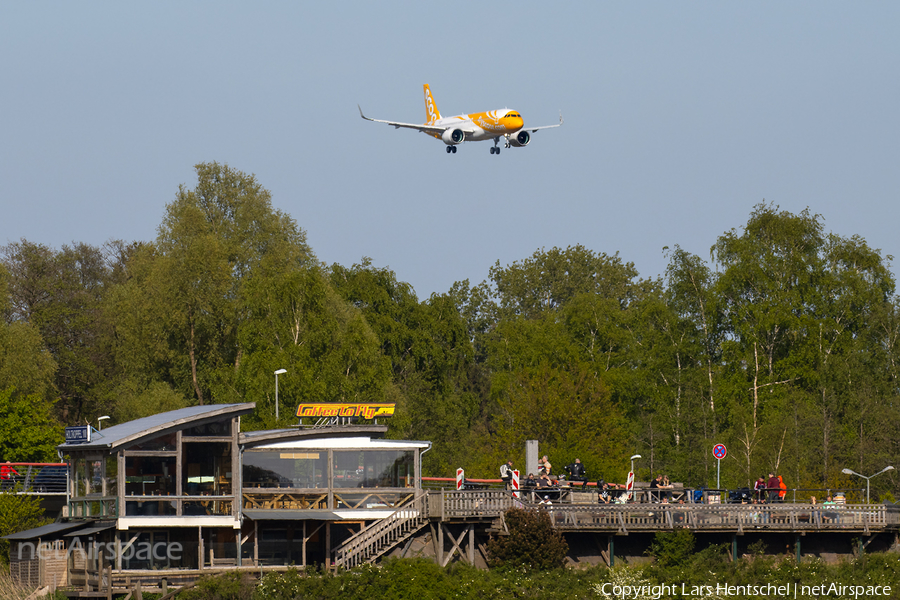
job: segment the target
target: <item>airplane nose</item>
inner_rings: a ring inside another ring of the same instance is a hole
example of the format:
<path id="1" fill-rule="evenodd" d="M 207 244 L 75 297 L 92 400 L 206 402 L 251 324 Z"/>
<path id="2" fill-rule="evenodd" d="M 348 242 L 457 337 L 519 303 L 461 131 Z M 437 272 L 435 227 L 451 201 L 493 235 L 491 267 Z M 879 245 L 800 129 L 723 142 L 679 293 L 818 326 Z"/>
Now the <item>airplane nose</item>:
<path id="1" fill-rule="evenodd" d="M 522 128 L 524 124 L 523 118 L 517 117 L 513 117 L 510 119 L 511 123 L 510 124 L 512 129 L 517 130 Z"/>

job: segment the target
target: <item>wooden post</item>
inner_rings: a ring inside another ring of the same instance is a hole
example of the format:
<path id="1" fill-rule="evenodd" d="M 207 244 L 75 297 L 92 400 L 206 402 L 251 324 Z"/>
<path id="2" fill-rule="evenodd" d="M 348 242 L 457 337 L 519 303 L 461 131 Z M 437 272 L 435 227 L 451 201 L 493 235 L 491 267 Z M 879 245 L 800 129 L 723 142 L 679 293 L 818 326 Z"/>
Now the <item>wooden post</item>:
<path id="1" fill-rule="evenodd" d="M 177 452 L 176 457 L 175 490 L 175 494 L 178 498 L 176 501 L 176 516 L 183 516 L 183 502 L 181 499 L 184 490 L 182 485 L 183 473 L 183 465 L 184 447 L 182 438 L 183 432 L 180 430 L 176 432 L 176 446 Z"/>
<path id="2" fill-rule="evenodd" d="M 475 566 L 475 531 L 474 524 L 469 524 L 468 529 L 469 529 L 468 560 L 471 566 Z"/>
<path id="3" fill-rule="evenodd" d="M 332 570 L 331 543 L 331 521 L 326 521 L 325 534 L 325 543 L 326 565 L 327 570 L 330 571 Z"/>
<path id="4" fill-rule="evenodd" d="M 138 579 L 135 584 L 134 596 L 132 597 L 136 600 L 143 600 L 142 593 L 141 579 Z"/>
<path id="5" fill-rule="evenodd" d="M 202 527 L 198 527 L 198 569 L 202 570 L 204 565 L 204 551 L 202 533 Z"/>

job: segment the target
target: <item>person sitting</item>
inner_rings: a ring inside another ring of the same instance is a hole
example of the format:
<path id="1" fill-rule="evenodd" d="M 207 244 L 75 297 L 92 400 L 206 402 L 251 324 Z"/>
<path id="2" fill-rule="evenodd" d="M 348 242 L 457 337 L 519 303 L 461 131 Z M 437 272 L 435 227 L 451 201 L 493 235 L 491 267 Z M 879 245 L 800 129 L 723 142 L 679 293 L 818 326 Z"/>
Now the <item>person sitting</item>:
<path id="1" fill-rule="evenodd" d="M 754 485 L 755 496 L 757 501 L 761 503 L 765 500 L 766 492 L 766 482 L 765 478 L 761 475 L 756 481 Z"/>
<path id="2" fill-rule="evenodd" d="M 601 479 L 596 483 L 599 491 L 598 502 L 606 504 L 614 503 L 618 495 L 617 490 L 622 490 L 627 489 L 625 485 L 605 482 L 605 479 Z"/>
<path id="3" fill-rule="evenodd" d="M 533 473 L 529 473 L 523 484 L 523 488 L 533 488 L 537 487 L 537 482 Z"/>
<path id="4" fill-rule="evenodd" d="M 577 457 L 573 463 L 565 467 L 566 471 L 570 474 L 569 480 L 575 482 L 582 482 L 582 489 L 586 488 L 588 480 L 584 466 Z"/>

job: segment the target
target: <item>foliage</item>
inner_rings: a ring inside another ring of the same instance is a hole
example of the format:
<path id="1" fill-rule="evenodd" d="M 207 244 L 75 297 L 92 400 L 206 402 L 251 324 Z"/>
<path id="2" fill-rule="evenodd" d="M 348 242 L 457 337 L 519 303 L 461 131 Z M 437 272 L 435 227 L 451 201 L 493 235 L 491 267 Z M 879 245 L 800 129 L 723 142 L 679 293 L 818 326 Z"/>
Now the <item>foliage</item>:
<path id="1" fill-rule="evenodd" d="M 523 569 L 482 570 L 463 564 L 453 564 L 443 569 L 428 559 L 390 559 L 378 565 L 368 565 L 335 574 L 313 571 L 302 572 L 293 570 L 281 573 L 268 573 L 262 579 L 254 595 L 253 600 L 297 600 L 311 598 L 322 600 L 368 600 L 372 598 L 391 598 L 415 600 L 446 600 L 458 598 L 486 598 L 501 597 L 534 600 L 567 600 L 590 597 L 589 586 L 599 579 L 597 570 L 581 570 L 531 571 Z"/>
<path id="2" fill-rule="evenodd" d="M 52 415 L 53 403 L 36 395 L 26 395 L 19 393 L 13 388 L 0 391 L 0 460 L 16 462 L 49 462 L 57 460 L 55 446 L 63 442 L 63 428 Z"/>
<path id="3" fill-rule="evenodd" d="M 222 574 L 202 577 L 195 586 L 178 594 L 179 600 L 251 600 L 257 587 L 257 583 L 253 576 L 246 572 L 231 572 Z"/>
<path id="4" fill-rule="evenodd" d="M 41 497 L 5 492 L 0 492 L 0 538 L 7 535 L 41 526 L 49 522 L 44 516 L 44 510 L 40 507 Z M 0 565 L 5 565 L 9 563 L 10 554 L 10 541 L 0 539 Z"/>
<path id="5" fill-rule="evenodd" d="M 658 565 L 662 567 L 676 566 L 685 564 L 694 552 L 695 541 L 693 532 L 685 527 L 671 531 L 661 531 L 656 533 L 647 553 L 655 558 Z"/>
<path id="6" fill-rule="evenodd" d="M 546 570 L 563 567 L 568 551 L 568 545 L 560 532 L 554 528 L 549 514 L 545 511 L 513 508 L 503 513 L 509 535 L 499 535 L 491 539 L 487 546 L 490 566 L 512 568 L 519 567 L 536 570 Z"/>

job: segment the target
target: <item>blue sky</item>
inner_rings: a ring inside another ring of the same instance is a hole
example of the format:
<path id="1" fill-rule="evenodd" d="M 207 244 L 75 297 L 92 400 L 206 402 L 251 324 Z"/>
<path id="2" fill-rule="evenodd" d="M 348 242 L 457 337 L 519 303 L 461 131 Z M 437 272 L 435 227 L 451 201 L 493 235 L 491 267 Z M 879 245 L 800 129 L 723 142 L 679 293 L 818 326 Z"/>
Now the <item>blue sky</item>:
<path id="1" fill-rule="evenodd" d="M 493 264 L 525 259 L 538 249 L 579 244 L 634 262 L 642 277 L 656 277 L 666 269 L 663 247 L 677 244 L 706 258 L 718 234 L 744 225 L 753 206 L 764 200 L 796 213 L 807 207 L 824 218 L 826 229 L 845 236 L 858 234 L 885 254 L 900 256 L 900 167 L 900 3 L 798 2 L 596 2 L 554 6 L 544 2 L 370 4 L 271 2 L 261 3 L 197 2 L 24 2 L 0 4 L 0 204 L 0 244 L 22 238 L 56 247 L 75 241 L 98 245 L 109 239 L 151 240 L 179 185 L 195 186 L 194 164 L 214 160 L 255 175 L 273 194 L 273 205 L 295 217 L 321 261 L 351 265 L 366 255 L 412 285 L 420 298 L 447 291 L 455 280 L 482 281 Z M 554 124 L 562 110 L 565 126 L 534 134 L 530 147 L 489 155 L 489 143 L 465 143 L 454 156 L 426 135 L 362 121 L 356 104 L 374 118 L 414 122 L 425 119 L 421 85 L 428 82 L 444 115 L 508 107 L 517 109 L 531 126 Z"/>

